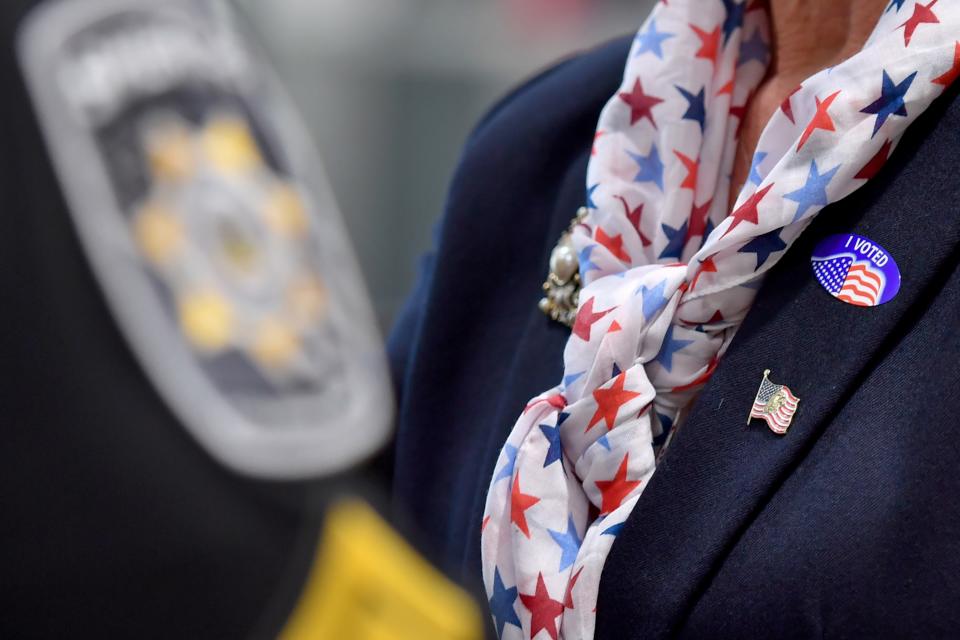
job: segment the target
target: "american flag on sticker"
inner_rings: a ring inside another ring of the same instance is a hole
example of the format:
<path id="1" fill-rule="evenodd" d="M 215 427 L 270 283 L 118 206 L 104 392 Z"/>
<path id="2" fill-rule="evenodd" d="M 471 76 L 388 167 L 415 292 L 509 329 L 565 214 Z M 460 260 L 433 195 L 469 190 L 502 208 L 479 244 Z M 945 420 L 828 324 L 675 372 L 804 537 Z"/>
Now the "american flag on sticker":
<path id="1" fill-rule="evenodd" d="M 859 306 L 876 306 L 882 297 L 886 283 L 886 276 L 868 260 L 857 260 L 853 253 L 841 253 L 824 257 L 813 257 L 813 268 L 818 281 L 835 297 L 847 303 Z"/>
<path id="2" fill-rule="evenodd" d="M 798 406 L 799 400 L 787 386 L 774 384 L 768 378 L 770 371 L 766 369 L 764 376 L 750 412 L 747 423 L 756 418 L 765 420 L 771 430 L 778 434 L 782 435 L 786 433 Z"/>

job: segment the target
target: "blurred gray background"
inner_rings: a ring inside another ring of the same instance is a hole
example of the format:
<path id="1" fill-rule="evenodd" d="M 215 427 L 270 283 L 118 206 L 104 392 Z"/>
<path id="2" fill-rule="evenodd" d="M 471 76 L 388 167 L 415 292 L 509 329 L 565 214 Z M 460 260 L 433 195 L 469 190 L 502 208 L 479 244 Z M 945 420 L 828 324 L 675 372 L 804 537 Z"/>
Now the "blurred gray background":
<path id="1" fill-rule="evenodd" d="M 653 0 L 237 0 L 261 39 L 312 130 L 357 251 L 382 328 L 387 331 L 415 280 L 418 257 L 431 246 L 432 227 L 441 214 L 447 186 L 463 143 L 473 124 L 494 101 L 520 81 L 562 57 L 638 29 Z"/>

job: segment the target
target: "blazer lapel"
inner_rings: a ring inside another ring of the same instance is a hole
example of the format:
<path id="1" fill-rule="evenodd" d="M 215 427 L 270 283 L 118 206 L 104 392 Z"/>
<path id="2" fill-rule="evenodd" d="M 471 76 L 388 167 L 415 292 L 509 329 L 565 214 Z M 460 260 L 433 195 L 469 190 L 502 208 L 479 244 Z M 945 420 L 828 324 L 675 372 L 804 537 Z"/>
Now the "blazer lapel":
<path id="1" fill-rule="evenodd" d="M 755 304 L 690 415 L 676 436 L 612 549 L 604 569 L 598 605 L 597 638 L 662 637 L 677 631 L 732 547 L 783 480 L 793 472 L 837 412 L 914 323 L 960 258 L 960 215 L 956 213 L 958 163 L 953 146 L 954 132 L 960 129 L 960 108 L 956 85 L 915 122 L 880 174 L 858 192 L 821 213 L 767 278 Z M 902 276 L 901 291 L 890 303 L 874 308 L 857 308 L 834 299 L 815 281 L 809 261 L 815 245 L 827 235 L 858 232 L 882 245 L 898 262 Z M 788 433 L 778 437 L 760 420 L 745 424 L 765 368 L 774 382 L 787 385 L 801 400 Z M 949 203 L 949 210 L 930 209 L 930 203 Z"/>

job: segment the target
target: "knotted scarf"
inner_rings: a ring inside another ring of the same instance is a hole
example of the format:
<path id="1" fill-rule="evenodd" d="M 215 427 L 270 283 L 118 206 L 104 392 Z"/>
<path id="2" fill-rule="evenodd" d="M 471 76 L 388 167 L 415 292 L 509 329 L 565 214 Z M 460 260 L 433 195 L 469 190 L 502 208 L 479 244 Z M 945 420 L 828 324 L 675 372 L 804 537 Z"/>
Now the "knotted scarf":
<path id="1" fill-rule="evenodd" d="M 787 97 L 761 133 L 749 176 L 730 213 L 727 208 L 737 139 L 749 99 L 764 77 L 771 58 L 769 17 L 764 3 L 753 0 L 672 0 L 658 4 L 635 38 L 621 86 L 602 111 L 587 175 L 587 215 L 573 232 L 583 284 L 576 321 L 564 353 L 563 382 L 529 402 L 513 428 L 497 462 L 488 493 L 482 535 L 483 574 L 496 630 L 502 638 L 593 638 L 600 575 L 611 546 L 655 470 L 654 441 L 668 431 L 710 377 L 753 302 L 764 273 L 772 268 L 821 209 L 860 188 L 877 173 L 909 125 L 960 74 L 960 3 L 953 0 L 891 0 L 861 52 L 808 78 Z"/>

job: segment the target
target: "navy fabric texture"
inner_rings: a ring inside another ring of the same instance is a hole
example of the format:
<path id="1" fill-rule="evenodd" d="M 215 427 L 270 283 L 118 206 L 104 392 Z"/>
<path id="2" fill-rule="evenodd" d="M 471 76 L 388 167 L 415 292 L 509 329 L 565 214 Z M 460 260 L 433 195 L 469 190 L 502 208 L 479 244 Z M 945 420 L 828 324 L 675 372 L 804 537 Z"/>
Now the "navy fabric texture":
<path id="1" fill-rule="evenodd" d="M 824 210 L 768 276 L 754 306 L 615 543 L 604 570 L 598 606 L 597 638 L 719 637 L 957 637 L 960 628 L 960 428 L 956 403 L 960 395 L 960 227 L 957 140 L 960 129 L 960 104 L 955 86 L 912 126 L 879 176 L 850 197 Z M 427 258 L 422 278 L 389 342 L 401 401 L 393 486 L 398 503 L 414 517 L 433 552 L 463 580 L 477 584 L 480 572 L 479 539 L 485 493 L 501 446 L 527 400 L 561 380 L 563 348 L 570 331 L 548 320 L 536 307 L 550 251 L 584 199 L 584 178 L 598 112 L 618 87 L 630 40 L 623 38 L 539 76 L 495 108 L 471 136 L 451 189 L 434 253 Z M 876 308 L 857 308 L 833 299 L 815 280 L 809 259 L 817 242 L 834 233 L 859 233 L 881 244 L 899 263 L 904 283 L 895 300 Z M 781 437 L 746 419 L 765 368 L 775 382 L 787 384 L 802 401 L 789 433 Z"/>

